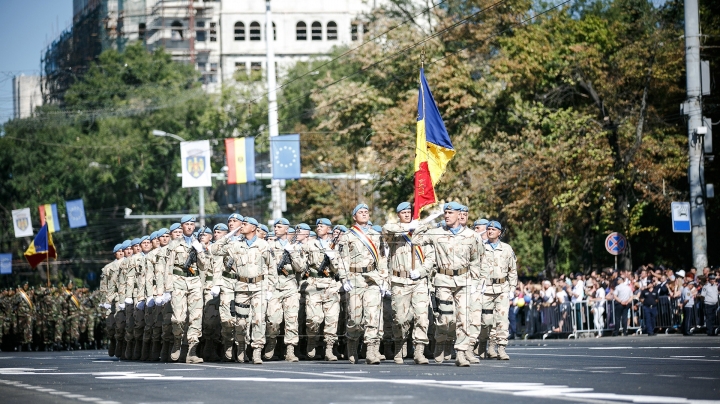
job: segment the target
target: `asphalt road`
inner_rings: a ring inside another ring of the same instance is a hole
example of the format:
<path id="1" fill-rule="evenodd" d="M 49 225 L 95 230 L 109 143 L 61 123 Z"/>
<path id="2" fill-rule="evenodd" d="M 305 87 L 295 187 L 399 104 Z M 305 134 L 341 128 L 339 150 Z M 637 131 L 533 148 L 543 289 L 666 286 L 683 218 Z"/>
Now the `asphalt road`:
<path id="1" fill-rule="evenodd" d="M 102 351 L 0 353 L 0 402 L 5 403 L 208 403 L 221 401 L 259 403 L 349 403 L 368 404 L 391 403 L 475 403 L 479 402 L 530 403 L 576 402 L 581 403 L 720 403 L 720 339 L 703 336 L 684 337 L 671 335 L 654 337 L 640 336 L 576 340 L 512 341 L 508 349 L 511 361 L 484 361 L 469 368 L 458 368 L 451 362 L 418 366 L 407 360 L 404 366 L 387 361 L 377 366 L 339 362 L 266 362 L 262 365 L 226 363 L 208 363 L 196 365 L 122 361 L 109 357 Z"/>

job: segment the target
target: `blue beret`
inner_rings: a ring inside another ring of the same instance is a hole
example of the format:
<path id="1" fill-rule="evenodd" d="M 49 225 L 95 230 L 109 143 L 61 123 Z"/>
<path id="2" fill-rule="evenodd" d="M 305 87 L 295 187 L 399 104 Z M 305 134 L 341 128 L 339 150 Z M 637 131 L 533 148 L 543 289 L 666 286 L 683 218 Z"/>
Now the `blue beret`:
<path id="1" fill-rule="evenodd" d="M 203 233 L 208 234 L 212 234 L 212 230 L 208 227 L 204 227 Z"/>
<path id="2" fill-rule="evenodd" d="M 348 230 L 346 226 L 342 225 L 338 225 L 336 226 L 335 226 L 334 230 L 339 229 L 342 233 L 346 233 Z"/>
<path id="3" fill-rule="evenodd" d="M 196 220 L 196 218 L 194 216 L 190 215 L 185 215 L 180 219 L 180 223 L 185 224 L 183 223 L 191 222 L 195 222 Z"/>
<path id="4" fill-rule="evenodd" d="M 268 237 L 275 237 L 275 235 L 274 231 L 270 231 L 268 234 Z"/>
<path id="5" fill-rule="evenodd" d="M 486 219 L 479 219 L 474 222 L 474 226 L 488 225 L 489 221 Z"/>
<path id="6" fill-rule="evenodd" d="M 126 240 L 122 243 L 121 248 L 124 249 L 129 248 L 131 245 L 131 240 Z"/>
<path id="7" fill-rule="evenodd" d="M 373 224 L 372 229 L 380 233 L 382 233 L 382 227 L 378 225 L 374 225 Z"/>
<path id="8" fill-rule="evenodd" d="M 444 220 L 442 221 L 438 224 L 438 227 L 444 227 L 446 226 L 446 222 Z"/>
<path id="9" fill-rule="evenodd" d="M 314 231 L 310 231 L 310 236 L 316 237 L 317 235 Z"/>
<path id="10" fill-rule="evenodd" d="M 133 238 L 131 242 L 131 246 L 134 246 L 140 244 L 141 240 L 140 238 Z"/>
<path id="11" fill-rule="evenodd" d="M 264 224 L 260 224 L 259 227 L 259 228 L 267 233 L 269 232 L 269 231 L 268 227 Z"/>
<path id="12" fill-rule="evenodd" d="M 296 232 L 294 228 L 290 227 L 287 232 L 289 233 L 287 234 L 291 234 Z"/>
<path id="13" fill-rule="evenodd" d="M 113 253 L 117 253 L 119 251 L 123 249 L 122 244 L 116 244 L 113 250 Z"/>
<path id="14" fill-rule="evenodd" d="M 298 230 L 306 230 L 310 231 L 311 229 L 309 225 L 305 223 L 301 223 L 294 227 Z"/>
<path id="15" fill-rule="evenodd" d="M 142 241 L 150 240 L 150 236 L 146 235 L 147 236 L 143 236 L 141 239 L 140 237 L 140 243 L 144 242 Z"/>
<path id="16" fill-rule="evenodd" d="M 250 217 L 245 217 L 244 220 L 244 222 L 257 226 L 259 225 L 258 221 L 254 218 Z"/>
<path id="17" fill-rule="evenodd" d="M 287 225 L 289 226 L 290 224 L 288 220 L 284 218 L 280 218 L 276 220 L 275 221 L 273 225 L 281 224 L 282 225 Z"/>
<path id="18" fill-rule="evenodd" d="M 488 228 L 492 227 L 498 229 L 498 230 L 502 230 L 502 228 L 501 224 L 497 221 L 490 221 L 487 226 Z"/>
<path id="19" fill-rule="evenodd" d="M 369 209 L 368 205 L 364 203 L 360 203 L 353 209 L 352 213 L 353 217 L 358 211 L 362 209 L 366 209 L 369 210 Z"/>
<path id="20" fill-rule="evenodd" d="M 213 227 L 213 231 L 218 230 L 225 231 L 229 231 L 229 230 L 226 224 L 220 223 L 218 224 L 217 224 Z"/>
<path id="21" fill-rule="evenodd" d="M 230 219 L 235 219 L 241 221 L 245 220 L 243 219 L 245 218 L 241 215 L 237 213 L 232 213 L 228 218 L 228 223 Z"/>
<path id="22" fill-rule="evenodd" d="M 326 218 L 321 218 L 316 220 L 316 225 L 321 224 L 328 226 L 332 226 L 332 224 L 330 220 Z"/>
<path id="23" fill-rule="evenodd" d="M 149 236 L 149 240 L 151 240 L 151 241 L 157 238 L 158 237 L 157 235 L 158 231 L 156 231 L 152 232 Z"/>
<path id="24" fill-rule="evenodd" d="M 171 232 L 175 230 L 180 228 L 181 226 L 181 224 L 179 223 L 174 223 L 170 226 L 169 231 L 170 232 Z"/>
<path id="25" fill-rule="evenodd" d="M 445 210 L 462 211 L 462 205 L 457 202 L 448 202 L 450 203 L 445 204 L 444 209 Z"/>
<path id="26" fill-rule="evenodd" d="M 398 213 L 404 210 L 410 210 L 411 208 L 411 204 L 408 202 L 402 202 L 397 206 L 396 211 Z"/>
<path id="27" fill-rule="evenodd" d="M 461 205 L 461 212 L 469 212 L 469 208 L 465 205 Z"/>
<path id="28" fill-rule="evenodd" d="M 161 229 L 157 231 L 157 236 L 159 237 L 169 233 L 170 231 L 169 229 L 165 228 L 161 228 Z"/>

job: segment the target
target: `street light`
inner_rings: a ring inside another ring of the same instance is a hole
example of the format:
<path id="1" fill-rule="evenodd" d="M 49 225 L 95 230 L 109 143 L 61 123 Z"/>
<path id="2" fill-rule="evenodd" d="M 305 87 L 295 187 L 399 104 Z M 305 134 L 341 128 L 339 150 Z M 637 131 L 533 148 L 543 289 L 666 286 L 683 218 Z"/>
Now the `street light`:
<path id="1" fill-rule="evenodd" d="M 199 219 L 201 227 L 205 225 L 205 218 L 204 195 L 204 187 L 198 187 L 199 203 Z M 170 137 L 177 140 L 181 142 L 186 141 L 181 137 L 174 134 L 159 130 L 152 130 L 152 135 L 157 136 L 166 137 Z"/>

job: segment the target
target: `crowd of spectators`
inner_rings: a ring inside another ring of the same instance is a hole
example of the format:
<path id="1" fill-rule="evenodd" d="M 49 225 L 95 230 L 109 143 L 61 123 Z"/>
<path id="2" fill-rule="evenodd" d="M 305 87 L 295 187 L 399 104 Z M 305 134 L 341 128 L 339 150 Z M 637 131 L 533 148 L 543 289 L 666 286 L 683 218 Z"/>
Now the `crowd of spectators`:
<path id="1" fill-rule="evenodd" d="M 510 315 L 510 337 L 531 337 L 584 332 L 592 333 L 599 337 L 606 335 L 627 335 L 628 330 L 641 330 L 644 334 L 653 335 L 657 332 L 682 332 L 685 336 L 704 331 L 709 335 L 717 335 L 718 287 L 717 281 L 720 277 L 720 269 L 707 267 L 700 271 L 693 267 L 686 271 L 648 264 L 642 265 L 635 271 L 606 269 L 585 274 L 580 273 L 560 276 L 550 279 L 528 280 L 520 281 L 511 299 L 512 309 Z"/>

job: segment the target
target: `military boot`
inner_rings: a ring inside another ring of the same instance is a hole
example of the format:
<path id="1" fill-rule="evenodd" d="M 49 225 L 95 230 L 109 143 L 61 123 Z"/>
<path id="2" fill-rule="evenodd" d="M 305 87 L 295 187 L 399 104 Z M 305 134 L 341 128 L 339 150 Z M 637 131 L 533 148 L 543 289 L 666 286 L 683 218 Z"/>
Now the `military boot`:
<path id="1" fill-rule="evenodd" d="M 333 353 L 333 344 L 329 342 L 326 344 L 325 353 L 325 360 L 328 361 L 337 361 L 338 359 Z"/>
<path id="2" fill-rule="evenodd" d="M 198 356 L 197 355 L 197 343 L 191 343 L 188 347 L 188 352 L 185 363 L 189 363 L 193 364 L 198 363 L 203 363 L 203 359 Z"/>
<path id="3" fill-rule="evenodd" d="M 236 342 L 236 361 L 239 363 L 244 363 L 246 360 L 245 355 L 246 357 L 246 346 L 244 341 L 238 341 L 240 342 Z"/>
<path id="4" fill-rule="evenodd" d="M 116 337 L 116 342 L 115 357 L 120 358 L 124 354 L 125 346 L 126 342 L 122 339 L 117 339 Z"/>
<path id="5" fill-rule="evenodd" d="M 498 345 L 498 351 L 497 359 L 500 360 L 509 360 L 510 358 L 508 354 L 506 353 L 505 348 L 507 348 L 503 345 Z"/>
<path id="6" fill-rule="evenodd" d="M 182 345 L 182 338 L 178 337 L 174 337 L 174 339 L 172 347 L 170 353 L 170 360 L 174 362 L 179 360 L 181 355 Z"/>
<path id="7" fill-rule="evenodd" d="M 232 362 L 233 360 L 233 348 L 234 346 L 232 341 L 230 340 L 226 340 L 228 341 L 223 341 L 223 356 L 221 359 L 222 362 Z"/>
<path id="8" fill-rule="evenodd" d="M 404 362 L 403 357 L 404 359 L 403 350 L 403 341 L 395 341 L 394 346 L 395 347 L 394 362 L 397 364 L 403 364 Z"/>
<path id="9" fill-rule="evenodd" d="M 262 364 L 263 362 L 261 357 L 262 349 L 263 351 L 262 347 L 258 347 L 260 348 L 255 348 L 253 351 L 253 363 L 256 364 Z"/>
<path id="10" fill-rule="evenodd" d="M 414 356 L 414 360 L 415 364 L 429 364 L 429 360 L 424 356 L 424 344 L 419 343 L 415 345 Z"/>
<path id="11" fill-rule="evenodd" d="M 160 341 L 152 341 L 152 348 L 149 359 L 151 361 L 158 361 L 160 360 L 160 356 L 161 348 L 162 346 Z"/>
<path id="12" fill-rule="evenodd" d="M 299 358 L 295 355 L 294 350 L 294 346 L 290 344 L 289 343 L 286 347 L 286 353 L 285 360 L 289 362 L 298 362 Z"/>
<path id="13" fill-rule="evenodd" d="M 479 340 L 475 349 L 475 353 L 479 359 L 488 359 L 487 354 L 487 340 Z"/>
<path id="14" fill-rule="evenodd" d="M 132 360 L 136 360 L 134 361 L 140 360 L 142 356 L 142 352 L 145 345 L 144 341 L 140 340 L 135 340 L 134 345 Z"/>
<path id="15" fill-rule="evenodd" d="M 212 359 L 214 349 L 214 345 L 213 341 L 209 340 L 205 340 L 204 343 L 203 348 L 203 352 L 202 356 L 205 361 L 212 361 L 211 357 Z"/>
<path id="16" fill-rule="evenodd" d="M 347 342 L 348 356 L 349 361 L 351 364 L 355 364 L 358 360 L 358 340 L 353 340 L 349 339 Z"/>
<path id="17" fill-rule="evenodd" d="M 124 358 L 121 359 L 132 360 L 135 345 L 135 341 L 136 340 L 132 339 L 130 341 L 126 341 L 126 343 L 124 353 Z"/>
<path id="18" fill-rule="evenodd" d="M 108 355 L 111 357 L 115 356 L 116 344 L 116 340 L 113 338 L 111 338 L 110 343 L 108 349 Z"/>
<path id="19" fill-rule="evenodd" d="M 380 364 L 381 361 L 379 353 L 379 347 L 380 343 L 376 341 L 377 342 L 372 342 L 367 345 L 366 360 L 365 358 L 366 364 L 373 364 L 375 365 Z"/>
<path id="20" fill-rule="evenodd" d="M 309 336 L 308 338 L 306 350 L 308 359 L 313 360 L 315 359 L 316 353 L 316 337 L 312 336 Z"/>
<path id="21" fill-rule="evenodd" d="M 178 360 L 178 362 L 180 362 L 185 363 L 186 361 L 189 349 L 189 345 L 185 344 L 182 344 L 180 356 Z"/>
<path id="22" fill-rule="evenodd" d="M 488 344 L 487 351 L 486 355 L 488 359 L 496 359 L 498 358 L 497 347 L 497 343 L 491 340 Z"/>
<path id="23" fill-rule="evenodd" d="M 159 361 L 164 362 L 168 362 L 170 361 L 170 357 L 171 345 L 170 341 L 164 340 L 163 339 L 161 346 L 161 352 Z"/>
<path id="24" fill-rule="evenodd" d="M 217 353 L 217 348 L 219 344 L 219 341 L 213 340 L 215 341 L 210 341 L 210 345 L 212 349 L 210 351 L 210 357 L 208 360 L 212 362 L 219 362 L 220 358 Z"/>
<path id="25" fill-rule="evenodd" d="M 480 361 L 474 354 L 473 350 L 469 349 L 468 350 L 464 352 L 465 357 L 469 363 L 473 364 L 477 364 L 481 362 Z"/>
<path id="26" fill-rule="evenodd" d="M 470 366 L 470 362 L 466 359 L 465 355 L 465 351 L 457 351 L 456 354 L 456 358 L 455 365 L 459 367 L 468 367 Z"/>
<path id="27" fill-rule="evenodd" d="M 268 338 L 266 342 L 266 348 L 264 356 L 265 361 L 266 360 L 272 360 L 274 356 L 274 352 L 276 347 L 277 342 L 277 338 Z"/>
<path id="28" fill-rule="evenodd" d="M 434 358 L 436 363 L 443 363 L 445 356 L 444 349 L 445 343 L 443 342 L 438 342 L 436 341 L 434 353 Z"/>

